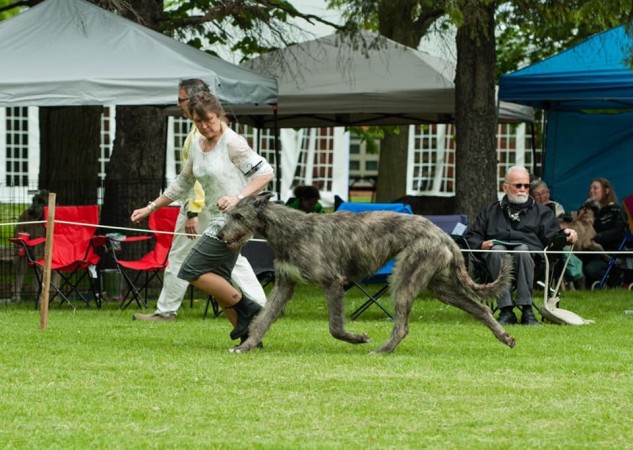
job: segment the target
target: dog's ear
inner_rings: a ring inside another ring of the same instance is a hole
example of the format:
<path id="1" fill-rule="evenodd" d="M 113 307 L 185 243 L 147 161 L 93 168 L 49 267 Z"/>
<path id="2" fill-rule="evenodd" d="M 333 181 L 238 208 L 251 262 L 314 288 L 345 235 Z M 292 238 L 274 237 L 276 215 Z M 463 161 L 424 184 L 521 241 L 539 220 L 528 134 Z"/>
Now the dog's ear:
<path id="1" fill-rule="evenodd" d="M 270 198 L 274 197 L 274 193 L 268 191 L 264 191 L 257 195 L 256 199 L 255 200 L 255 207 L 261 208 L 262 207 L 269 203 Z"/>

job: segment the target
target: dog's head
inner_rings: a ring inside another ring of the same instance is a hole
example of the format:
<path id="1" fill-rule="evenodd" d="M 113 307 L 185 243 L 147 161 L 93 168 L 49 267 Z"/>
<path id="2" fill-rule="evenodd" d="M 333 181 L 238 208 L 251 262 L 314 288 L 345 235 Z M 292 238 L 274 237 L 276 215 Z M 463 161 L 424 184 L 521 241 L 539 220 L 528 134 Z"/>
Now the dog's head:
<path id="1" fill-rule="evenodd" d="M 220 240 L 224 241 L 229 247 L 234 249 L 239 248 L 245 244 L 254 235 L 263 231 L 264 224 L 262 220 L 264 210 L 268 207 L 269 201 L 273 194 L 269 192 L 264 192 L 256 196 L 248 196 L 239 201 L 236 205 L 227 211 L 226 216 L 226 222 L 222 228 L 218 231 L 217 236 Z"/>
<path id="2" fill-rule="evenodd" d="M 587 200 L 581 207 L 578 211 L 577 216 L 577 220 L 581 220 L 588 223 L 593 224 L 600 210 L 600 205 L 597 201 L 593 200 Z"/>

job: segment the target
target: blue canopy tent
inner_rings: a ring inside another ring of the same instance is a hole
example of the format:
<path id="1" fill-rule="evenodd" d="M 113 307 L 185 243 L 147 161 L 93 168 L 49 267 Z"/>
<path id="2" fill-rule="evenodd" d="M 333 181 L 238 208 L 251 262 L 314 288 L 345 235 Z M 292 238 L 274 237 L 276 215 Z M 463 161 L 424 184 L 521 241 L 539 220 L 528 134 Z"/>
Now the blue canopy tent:
<path id="1" fill-rule="evenodd" d="M 568 210 L 576 210 L 586 198 L 588 186 L 593 178 L 601 176 L 610 179 L 621 199 L 633 192 L 633 174 L 630 163 L 633 144 L 633 72 L 630 64 L 632 40 L 622 26 L 595 35 L 573 47 L 533 65 L 502 76 L 500 82 L 499 99 L 543 109 L 546 113 L 543 171 L 542 175 L 552 191 L 552 196 Z"/>

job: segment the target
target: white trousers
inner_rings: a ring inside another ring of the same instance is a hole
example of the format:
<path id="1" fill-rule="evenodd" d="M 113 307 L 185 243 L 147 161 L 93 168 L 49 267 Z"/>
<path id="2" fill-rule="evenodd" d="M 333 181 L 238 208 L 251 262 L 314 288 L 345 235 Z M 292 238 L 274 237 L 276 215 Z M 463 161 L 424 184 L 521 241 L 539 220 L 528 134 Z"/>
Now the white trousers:
<path id="1" fill-rule="evenodd" d="M 164 272 L 163 286 L 158 299 L 156 313 L 162 315 L 175 314 L 181 305 L 189 285 L 187 281 L 180 279 L 177 275 L 185 258 L 191 250 L 196 240 L 187 238 L 185 235 L 175 234 L 168 258 L 169 263 Z M 266 302 L 266 295 L 253 270 L 247 259 L 239 254 L 231 275 L 232 281 L 248 298 L 263 306 Z M 180 211 L 174 231 L 178 233 L 185 233 L 185 224 L 187 219 L 185 206 Z M 210 214 L 204 209 L 198 216 L 198 233 L 204 231 L 210 222 Z"/>

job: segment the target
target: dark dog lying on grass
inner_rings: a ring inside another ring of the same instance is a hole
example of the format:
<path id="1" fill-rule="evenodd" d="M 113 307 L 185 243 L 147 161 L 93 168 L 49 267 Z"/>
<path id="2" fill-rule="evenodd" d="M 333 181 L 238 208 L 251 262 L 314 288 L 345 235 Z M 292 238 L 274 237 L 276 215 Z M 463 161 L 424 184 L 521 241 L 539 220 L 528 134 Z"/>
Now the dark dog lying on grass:
<path id="1" fill-rule="evenodd" d="M 232 351 L 247 352 L 259 343 L 293 294 L 295 282 L 315 283 L 323 287 L 327 299 L 330 332 L 335 338 L 356 344 L 369 342 L 367 334 L 353 334 L 344 329 L 344 289 L 350 280 L 361 280 L 381 267 L 394 257 L 396 262 L 389 282 L 395 307 L 394 327 L 391 336 L 376 352 L 391 353 L 408 333 L 410 312 L 414 299 L 421 290 L 428 288 L 440 301 L 466 311 L 489 327 L 498 340 L 512 348 L 516 342 L 494 318 L 489 308 L 480 303 L 482 299 L 495 297 L 510 286 L 512 279 L 512 262 L 508 255 L 497 281 L 483 285 L 476 284 L 469 276 L 460 250 L 449 235 L 423 217 L 387 212 L 308 214 L 269 202 L 270 194 L 261 194 L 244 198 L 227 213 L 227 223 L 218 231 L 218 237 L 234 248 L 239 248 L 256 233 L 266 238 L 275 252 L 276 281 L 267 304 L 250 325 L 248 339 Z"/>

